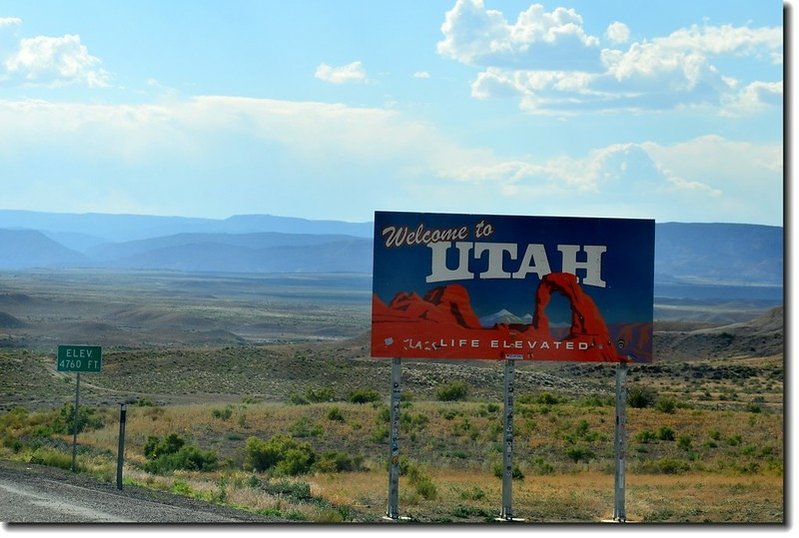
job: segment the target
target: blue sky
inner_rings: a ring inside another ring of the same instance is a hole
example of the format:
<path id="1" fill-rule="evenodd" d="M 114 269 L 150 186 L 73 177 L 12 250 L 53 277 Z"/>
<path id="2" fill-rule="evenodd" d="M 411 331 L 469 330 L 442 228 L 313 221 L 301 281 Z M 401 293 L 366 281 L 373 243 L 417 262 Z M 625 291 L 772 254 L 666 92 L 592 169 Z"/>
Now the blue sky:
<path id="1" fill-rule="evenodd" d="M 371 221 L 374 210 L 653 218 L 659 221 L 783 224 L 783 4 L 775 1 L 563 1 L 538 3 L 512 0 L 314 1 L 25 1 L 3 0 L 0 11 L 0 208 L 69 212 L 111 212 L 224 218 L 233 214 L 256 213 L 354 221 Z"/>

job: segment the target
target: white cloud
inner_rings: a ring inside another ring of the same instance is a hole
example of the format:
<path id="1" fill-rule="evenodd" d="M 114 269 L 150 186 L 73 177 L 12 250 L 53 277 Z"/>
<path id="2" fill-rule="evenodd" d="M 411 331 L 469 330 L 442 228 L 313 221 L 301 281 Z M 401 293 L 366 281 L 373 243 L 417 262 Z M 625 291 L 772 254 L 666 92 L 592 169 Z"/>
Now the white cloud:
<path id="1" fill-rule="evenodd" d="M 628 26 L 621 22 L 615 21 L 608 26 L 606 33 L 607 38 L 614 44 L 621 44 L 629 41 L 630 33 Z"/>
<path id="2" fill-rule="evenodd" d="M 439 55 L 451 58 L 468 65 L 486 66 L 491 65 L 513 65 L 548 68 L 562 63 L 585 65 L 586 60 L 591 64 L 596 64 L 596 50 L 600 40 L 584 32 L 581 16 L 574 10 L 560 7 L 548 13 L 540 4 L 533 5 L 519 14 L 515 23 L 509 23 L 500 11 L 486 9 L 482 0 L 457 0 L 455 6 L 446 13 L 445 20 L 441 27 L 444 39 L 436 44 Z"/>
<path id="3" fill-rule="evenodd" d="M 516 186 L 516 192 L 526 191 L 553 194 L 570 193 L 577 196 L 584 194 L 608 196 L 638 196 L 644 193 L 649 194 L 662 193 L 681 185 L 675 177 L 655 162 L 644 147 L 638 144 L 616 144 L 593 150 L 583 158 L 561 157 L 553 158 L 541 163 L 518 161 L 498 162 L 488 165 L 455 168 L 448 173 L 456 180 L 475 182 L 498 182 L 504 187 L 511 185 Z"/>
<path id="4" fill-rule="evenodd" d="M 770 83 L 757 81 L 747 85 L 736 94 L 728 96 L 723 102 L 723 107 L 722 111 L 725 115 L 734 116 L 755 112 L 769 107 L 782 106 L 784 97 L 784 93 L 783 82 L 778 82 Z"/>
<path id="5" fill-rule="evenodd" d="M 717 27 L 710 26 L 679 29 L 666 37 L 638 43 L 633 43 L 626 52 L 616 51 L 604 51 L 603 61 L 609 73 L 618 80 L 636 77 L 650 77 L 665 73 L 679 73 L 682 79 L 694 84 L 701 68 L 707 71 L 712 70 L 710 62 L 712 58 L 726 56 L 754 56 L 771 53 L 782 49 L 782 28 L 760 28 L 736 27 L 726 25 Z"/>
<path id="6" fill-rule="evenodd" d="M 366 73 L 363 68 L 361 61 L 355 61 L 349 64 L 337 67 L 333 67 L 325 63 L 320 64 L 316 70 L 314 76 L 323 81 L 335 84 L 342 84 L 352 82 L 364 82 L 366 79 Z"/>
<path id="7" fill-rule="evenodd" d="M 40 101 L 0 101 L 0 154 L 8 160 L 46 146 L 56 155 L 69 155 L 78 161 L 93 162 L 102 159 L 130 169 L 153 166 L 160 162 L 181 162 L 193 169 L 206 167 L 211 162 L 224 163 L 234 159 L 225 152 L 251 151 L 281 161 L 291 161 L 294 168 L 314 170 L 319 178 L 307 180 L 312 183 L 325 182 L 331 171 L 365 169 L 382 174 L 391 173 L 426 174 L 444 168 L 450 162 L 473 163 L 485 160 L 485 151 L 463 149 L 442 135 L 430 124 L 406 119 L 397 111 L 377 108 L 362 108 L 336 104 L 218 96 L 202 96 L 186 100 L 173 100 L 160 104 L 127 105 L 63 104 Z"/>
<path id="8" fill-rule="evenodd" d="M 87 47 L 82 44 L 78 35 L 67 34 L 61 37 L 40 36 L 22 39 L 19 44 L 19 48 L 6 59 L 3 66 L 5 71 L 0 73 L 0 82 L 52 86 L 72 84 L 81 84 L 92 88 L 109 86 L 110 74 L 99 67 L 101 60 L 89 53 Z"/>
<path id="9" fill-rule="evenodd" d="M 701 26 L 694 25 L 688 28 L 679 29 L 666 37 L 653 39 L 655 46 L 664 50 L 677 49 L 702 51 L 708 57 L 727 55 L 751 56 L 766 53 L 781 51 L 783 46 L 783 29 L 778 27 L 770 27 L 752 28 L 745 26 L 724 25 L 720 26 Z"/>
<path id="10" fill-rule="evenodd" d="M 431 78 L 431 76 L 429 72 L 425 71 L 418 71 L 413 74 L 414 79 L 415 78 L 420 79 L 427 79 Z"/>
<path id="11" fill-rule="evenodd" d="M 436 172 L 455 162 L 471 164 L 488 161 L 489 151 L 462 148 L 428 123 L 410 120 L 395 110 L 353 107 L 338 104 L 217 96 L 204 96 L 188 99 L 172 99 L 155 104 L 115 105 L 56 103 L 38 100 L 0 101 L 0 160 L 3 164 L 0 185 L 5 203 L 11 207 L 35 203 L 38 209 L 53 210 L 57 204 L 84 211 L 101 211 L 105 203 L 126 193 L 145 213 L 225 216 L 237 212 L 272 212 L 284 215 L 289 207 L 293 215 L 367 220 L 375 207 L 389 208 L 398 203 L 417 205 L 430 202 L 413 198 L 415 186 L 436 178 Z M 59 198 L 41 198 L 38 193 L 47 191 L 48 183 Z"/>
<path id="12" fill-rule="evenodd" d="M 599 216 L 638 216 L 666 220 L 780 223 L 782 216 L 782 197 L 774 194 L 782 191 L 782 144 L 760 144 L 730 140 L 713 134 L 669 146 L 652 142 L 617 144 L 595 149 L 582 156 L 550 158 L 539 162 L 527 160 L 496 160 L 441 170 L 440 175 L 463 185 L 469 185 L 486 196 L 499 196 L 502 205 L 509 211 L 546 207 L 549 214 L 591 214 Z"/>
<path id="13" fill-rule="evenodd" d="M 5 27 L 18 26 L 22 24 L 22 19 L 17 17 L 0 17 L 0 29 Z"/>
<path id="14" fill-rule="evenodd" d="M 781 213 L 782 149 L 781 144 L 758 144 L 708 136 L 669 146 L 650 142 L 607 145 L 576 156 L 501 159 L 488 149 L 463 147 L 427 123 L 412 120 L 395 110 L 353 107 L 337 104 L 216 96 L 204 96 L 186 100 L 174 99 L 159 104 L 109 105 L 0 100 L 0 159 L 5 164 L 0 179 L 6 205 L 38 200 L 38 192 L 58 192 L 58 202 L 85 211 L 111 207 L 165 214 L 208 214 L 212 212 L 280 212 L 291 206 L 296 215 L 321 214 L 336 218 L 367 219 L 374 208 L 456 212 L 468 206 L 473 212 L 637 216 L 676 220 L 776 223 Z M 102 177 L 95 174 L 102 162 Z"/>
<path id="15" fill-rule="evenodd" d="M 738 189 L 765 190 L 781 189 L 783 166 L 783 148 L 781 143 L 760 144 L 743 141 L 730 140 L 717 135 L 708 135 L 688 141 L 667 146 L 648 142 L 642 145 L 650 155 L 673 173 L 688 180 L 705 182 L 719 189 L 733 188 Z"/>
<path id="16" fill-rule="evenodd" d="M 673 109 L 688 106 L 705 106 L 730 109 L 736 103 L 738 113 L 755 111 L 770 103 L 777 104 L 782 91 L 781 82 L 752 80 L 742 81 L 746 89 L 740 90 L 738 81 L 722 71 L 716 59 L 742 58 L 772 66 L 781 62 L 783 42 L 782 27 L 716 26 L 694 26 L 679 29 L 666 36 L 630 43 L 626 49 L 613 47 L 629 42 L 630 32 L 626 25 L 616 20 L 605 31 L 612 48 L 600 48 L 598 39 L 585 33 L 581 15 L 572 9 L 557 8 L 547 13 L 538 3 L 522 12 L 515 23 L 509 23 L 500 11 L 486 9 L 482 0 L 457 0 L 441 27 L 444 39 L 437 44 L 439 54 L 482 69 L 471 84 L 474 98 L 518 97 L 521 109 L 531 113 L 564 115 L 589 111 L 632 111 Z M 775 77 L 781 77 L 780 70 L 772 69 Z"/>

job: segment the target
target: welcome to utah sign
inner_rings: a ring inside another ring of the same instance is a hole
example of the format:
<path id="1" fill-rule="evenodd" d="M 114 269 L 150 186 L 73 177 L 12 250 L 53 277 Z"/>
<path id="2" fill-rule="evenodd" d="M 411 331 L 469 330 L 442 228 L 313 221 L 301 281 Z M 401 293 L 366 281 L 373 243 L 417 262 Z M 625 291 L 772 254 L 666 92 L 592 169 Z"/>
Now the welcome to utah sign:
<path id="1" fill-rule="evenodd" d="M 373 357 L 450 359 L 506 359 L 623 362 L 650 362 L 652 358 L 653 279 L 654 267 L 654 220 L 634 219 L 535 217 L 390 212 L 375 212 L 375 230 L 371 351 Z"/>

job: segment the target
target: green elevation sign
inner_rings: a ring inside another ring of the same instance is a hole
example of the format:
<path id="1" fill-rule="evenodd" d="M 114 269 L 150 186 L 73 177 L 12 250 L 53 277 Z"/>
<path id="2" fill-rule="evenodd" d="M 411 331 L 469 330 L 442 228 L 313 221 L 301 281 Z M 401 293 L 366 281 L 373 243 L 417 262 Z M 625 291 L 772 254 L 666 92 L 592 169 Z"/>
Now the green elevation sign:
<path id="1" fill-rule="evenodd" d="M 70 372 L 100 372 L 102 363 L 100 346 L 66 345 L 59 345 L 57 355 L 57 371 Z"/>

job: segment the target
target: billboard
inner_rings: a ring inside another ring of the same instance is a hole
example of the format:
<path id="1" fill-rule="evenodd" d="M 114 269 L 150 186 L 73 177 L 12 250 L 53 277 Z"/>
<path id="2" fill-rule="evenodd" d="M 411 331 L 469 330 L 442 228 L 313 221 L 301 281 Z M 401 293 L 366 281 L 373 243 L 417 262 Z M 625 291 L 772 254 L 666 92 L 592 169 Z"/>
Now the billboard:
<path id="1" fill-rule="evenodd" d="M 639 219 L 541 217 L 396 212 L 375 212 L 371 346 L 372 357 L 435 359 L 505 359 L 595 362 L 652 362 L 652 337 L 655 220 Z"/>

